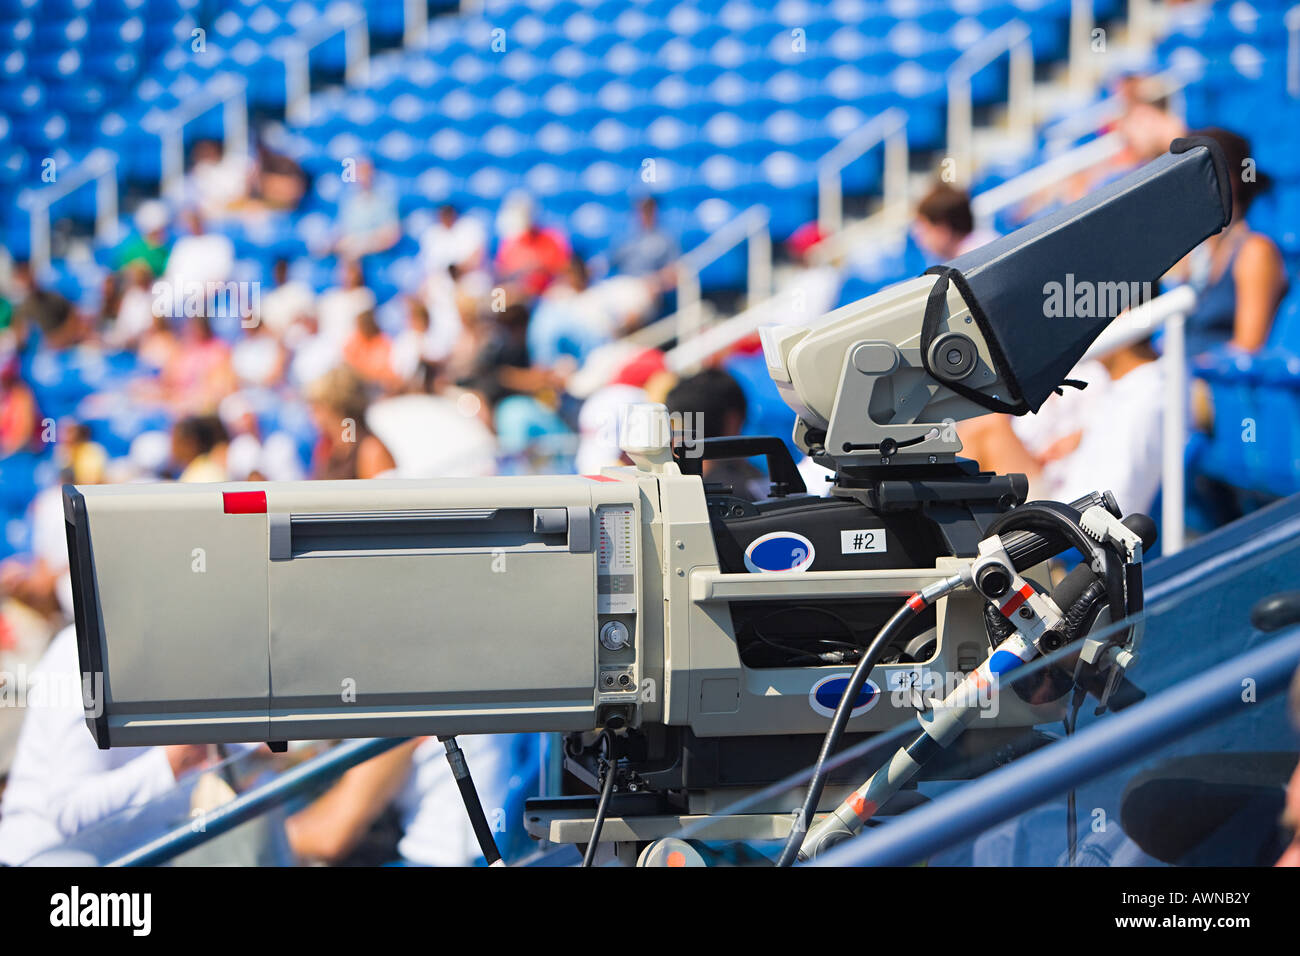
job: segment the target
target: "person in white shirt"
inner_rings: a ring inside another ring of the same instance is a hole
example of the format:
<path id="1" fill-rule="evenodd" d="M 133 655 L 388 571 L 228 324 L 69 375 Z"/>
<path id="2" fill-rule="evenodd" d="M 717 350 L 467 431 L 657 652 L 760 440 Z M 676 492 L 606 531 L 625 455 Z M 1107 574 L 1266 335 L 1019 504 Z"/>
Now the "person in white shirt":
<path id="1" fill-rule="evenodd" d="M 1063 395 L 1050 397 L 1038 414 L 1017 418 L 993 413 L 957 424 L 964 455 L 978 462 L 982 468 L 1000 473 L 1026 473 L 1030 482 L 1030 497 L 1068 502 L 1093 491 L 1112 491 L 1124 514 L 1149 511 L 1161 486 L 1163 367 L 1147 342 L 1122 347 L 1098 359 L 1098 365 L 1079 365 L 1071 375 L 1092 381 L 1082 392 L 1065 389 Z"/>
<path id="2" fill-rule="evenodd" d="M 437 322 L 423 302 L 414 296 L 407 299 L 408 325 L 394 340 L 392 350 L 393 372 L 402 382 L 426 391 L 432 380 L 430 373 L 445 362 L 455 347 L 463 331 L 463 324 L 456 313 Z"/>
<path id="3" fill-rule="evenodd" d="M 27 680 L 27 708 L 14 760 L 0 807 L 0 863 L 18 865 L 73 838 L 78 832 L 126 808 L 140 806 L 171 790 L 180 776 L 204 763 L 209 752 L 207 746 L 128 747 L 99 750 L 86 726 L 75 630 L 71 625 L 57 635 Z"/>
<path id="4" fill-rule="evenodd" d="M 377 304 L 374 292 L 365 285 L 362 267 L 356 260 L 343 260 L 340 265 L 340 285 L 327 290 L 317 300 L 317 317 L 320 335 L 340 348 L 355 331 L 358 317 L 363 313 L 375 309 Z"/>
<path id="5" fill-rule="evenodd" d="M 223 283 L 229 280 L 234 266 L 235 256 L 233 242 L 224 235 L 206 232 L 202 218 L 197 210 L 191 209 L 182 214 L 181 220 L 190 233 L 178 239 L 173 246 L 161 282 L 170 285 L 170 291 L 155 283 L 154 291 L 158 301 L 154 310 L 155 314 L 169 314 L 173 316 L 184 314 L 184 302 L 196 291 L 206 303 L 210 283 Z M 170 303 L 171 309 L 161 307 Z"/>
<path id="6" fill-rule="evenodd" d="M 278 337 L 283 337 L 294 323 L 312 314 L 315 306 L 315 296 L 310 287 L 301 281 L 289 280 L 289 261 L 280 257 L 273 265 L 272 275 L 275 287 L 261 298 L 259 319 Z"/>
<path id="7" fill-rule="evenodd" d="M 420 260 L 426 273 L 445 273 L 454 268 L 455 274 L 459 276 L 484 268 L 488 238 L 485 226 L 473 216 L 460 216 L 455 207 L 445 203 L 438 209 L 438 221 L 428 228 L 420 239 Z"/>
<path id="8" fill-rule="evenodd" d="M 1111 380 L 1090 409 L 1087 419 L 1078 431 L 1057 445 L 1054 456 L 1045 456 L 1042 474 L 1043 488 L 1052 499 L 1068 502 L 1096 490 L 1111 490 L 1124 513 L 1150 513 L 1161 485 L 1164 370 L 1163 362 L 1145 342 L 1118 350 L 1101 358 Z"/>

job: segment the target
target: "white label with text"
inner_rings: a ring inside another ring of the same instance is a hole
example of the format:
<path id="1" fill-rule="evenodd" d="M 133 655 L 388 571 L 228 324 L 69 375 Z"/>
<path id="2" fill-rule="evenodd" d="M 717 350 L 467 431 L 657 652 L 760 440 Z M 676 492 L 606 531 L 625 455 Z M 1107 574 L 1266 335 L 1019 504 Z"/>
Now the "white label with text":
<path id="1" fill-rule="evenodd" d="M 884 553 L 886 549 L 886 529 L 864 529 L 860 530 L 841 530 L 841 545 L 843 554 L 875 553 Z"/>

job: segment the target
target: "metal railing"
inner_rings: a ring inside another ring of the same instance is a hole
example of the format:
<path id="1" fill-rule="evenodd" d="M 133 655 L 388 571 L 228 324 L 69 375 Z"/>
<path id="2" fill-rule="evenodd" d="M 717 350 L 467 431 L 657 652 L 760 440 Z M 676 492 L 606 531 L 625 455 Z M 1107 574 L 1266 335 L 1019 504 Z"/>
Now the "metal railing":
<path id="1" fill-rule="evenodd" d="M 349 5 L 329 7 L 321 20 L 288 39 L 282 58 L 285 72 L 286 118 L 291 123 L 303 123 L 311 114 L 310 52 L 316 47 L 343 32 L 345 41 L 345 66 L 344 81 L 348 84 L 364 83 L 368 71 L 369 41 L 367 19 L 364 7 Z"/>
<path id="2" fill-rule="evenodd" d="M 1077 95 L 1087 95 L 1094 85 L 1096 74 L 1092 48 L 1092 33 L 1095 25 L 1093 0 L 1071 0 L 1068 47 L 1068 85 L 1071 92 Z"/>
<path id="3" fill-rule="evenodd" d="M 962 184 L 969 183 L 973 167 L 974 127 L 972 80 L 975 75 L 1005 55 L 1009 56 L 1008 90 L 1007 99 L 1008 123 L 1011 134 L 1028 142 L 1033 137 L 1033 58 L 1030 29 L 1024 22 L 1016 20 L 992 31 L 973 47 L 961 55 L 948 71 L 948 118 L 946 152 L 953 162 L 956 181 Z"/>
<path id="4" fill-rule="evenodd" d="M 1069 112 L 1064 116 L 1045 125 L 1041 131 L 1046 149 L 1050 150 L 1062 142 L 1068 143 L 1100 130 L 1121 116 L 1124 105 L 1122 97 L 1112 94 L 1091 104 Z M 1147 77 L 1144 81 L 1148 86 L 1157 88 L 1157 92 L 1147 97 L 1149 101 L 1175 97 L 1187 85 L 1188 77 L 1173 68 Z"/>
<path id="5" fill-rule="evenodd" d="M 210 110 L 219 107 L 223 109 L 223 155 L 244 157 L 248 151 L 248 112 L 246 79 L 234 74 L 220 74 L 212 79 L 194 95 L 156 120 L 145 119 L 146 125 L 159 135 L 161 143 L 160 194 L 167 196 L 177 191 L 183 179 L 185 167 L 184 130 L 187 125 Z"/>
<path id="6" fill-rule="evenodd" d="M 1149 49 L 1153 43 L 1159 28 L 1159 14 L 1153 0 L 1129 0 L 1127 20 L 1129 44 L 1139 49 Z"/>
<path id="7" fill-rule="evenodd" d="M 834 849 L 815 861 L 817 866 L 906 866 L 973 838 L 1072 789 L 1115 770 L 1256 704 L 1243 704 L 1242 681 L 1250 679 L 1258 702 L 1284 691 L 1300 660 L 1300 628 L 1292 628 L 1269 642 L 1200 673 L 1148 699 L 956 789 Z"/>
<path id="8" fill-rule="evenodd" d="M 408 738 L 381 738 L 347 741 L 279 775 L 273 779 L 205 813 L 200 828 L 192 821 L 187 821 L 104 865 L 111 867 L 159 865 L 317 787 L 332 782 L 348 770 L 405 742 Z"/>
<path id="9" fill-rule="evenodd" d="M 778 323 L 787 316 L 782 314 L 781 305 L 786 297 L 779 294 L 754 305 L 740 313 L 714 325 L 689 338 L 685 338 L 665 356 L 665 364 L 669 370 L 679 374 L 685 374 L 699 368 L 711 358 L 723 352 L 741 340 L 756 333 L 764 325 Z"/>
<path id="10" fill-rule="evenodd" d="M 751 305 L 770 297 L 772 287 L 772 248 L 768 210 L 762 205 L 753 205 L 712 234 L 703 243 L 681 257 L 675 265 L 678 308 L 673 332 L 680 342 L 690 338 L 704 329 L 704 316 L 700 278 L 703 270 L 742 243 L 747 243 L 747 301 Z"/>
<path id="11" fill-rule="evenodd" d="M 844 169 L 880 144 L 884 143 L 883 194 L 885 206 L 906 208 L 909 166 L 908 142 L 906 137 L 907 115 L 901 108 L 891 107 L 868 121 L 829 150 L 818 163 L 818 226 L 823 238 L 837 234 L 843 227 L 843 204 L 842 173 Z"/>
<path id="12" fill-rule="evenodd" d="M 50 266 L 51 259 L 51 208 L 55 202 L 94 182 L 96 191 L 95 238 L 101 241 L 112 241 L 117 223 L 118 209 L 117 156 L 104 148 L 96 148 L 80 162 L 49 185 L 36 190 L 25 190 L 18 198 L 19 205 L 29 210 L 30 243 L 29 262 L 38 275 Z"/>
<path id="13" fill-rule="evenodd" d="M 991 228 L 996 215 L 1006 209 L 1014 206 L 1073 175 L 1115 156 L 1123 149 L 1123 141 L 1119 134 L 1111 133 L 1075 147 L 999 185 L 978 194 L 971 199 L 971 209 L 977 227 Z"/>
<path id="14" fill-rule="evenodd" d="M 428 0 L 403 0 L 404 4 L 403 33 L 403 45 L 409 48 L 416 47 L 422 44 L 427 37 L 428 27 Z"/>

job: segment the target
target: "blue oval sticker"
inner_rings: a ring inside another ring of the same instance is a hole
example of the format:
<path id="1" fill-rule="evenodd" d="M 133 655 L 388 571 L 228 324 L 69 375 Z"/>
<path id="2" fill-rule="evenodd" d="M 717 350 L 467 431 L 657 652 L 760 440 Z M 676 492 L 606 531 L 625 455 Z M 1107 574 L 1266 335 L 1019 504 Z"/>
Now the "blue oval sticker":
<path id="1" fill-rule="evenodd" d="M 804 572 L 812 565 L 816 551 L 808 538 L 793 532 L 779 531 L 765 534 L 753 540 L 746 549 L 744 557 L 746 567 L 751 572 Z"/>
<path id="2" fill-rule="evenodd" d="M 813 710 L 823 717 L 833 717 L 851 679 L 850 674 L 839 674 L 822 678 L 814 684 L 809 694 L 809 703 Z M 869 711 L 879 698 L 879 688 L 868 678 L 858 693 L 850 718 L 857 717 Z"/>

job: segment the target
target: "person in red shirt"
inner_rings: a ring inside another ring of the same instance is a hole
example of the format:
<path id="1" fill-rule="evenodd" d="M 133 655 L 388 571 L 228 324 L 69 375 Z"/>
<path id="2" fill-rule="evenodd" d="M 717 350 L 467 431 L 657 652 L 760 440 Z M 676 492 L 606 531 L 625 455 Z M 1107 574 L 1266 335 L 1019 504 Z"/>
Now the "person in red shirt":
<path id="1" fill-rule="evenodd" d="M 540 295 L 555 278 L 566 270 L 572 254 L 567 238 L 557 230 L 540 226 L 534 220 L 531 202 L 521 200 L 510 203 L 502 218 L 509 223 L 509 231 L 501 240 L 495 262 L 497 275 L 504 284 L 517 286 L 530 297 Z"/>

